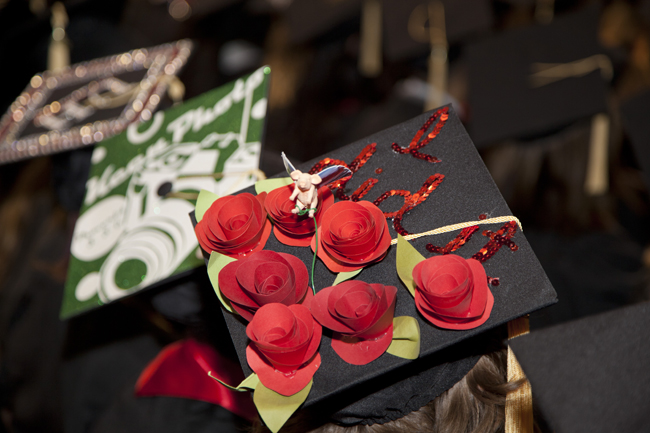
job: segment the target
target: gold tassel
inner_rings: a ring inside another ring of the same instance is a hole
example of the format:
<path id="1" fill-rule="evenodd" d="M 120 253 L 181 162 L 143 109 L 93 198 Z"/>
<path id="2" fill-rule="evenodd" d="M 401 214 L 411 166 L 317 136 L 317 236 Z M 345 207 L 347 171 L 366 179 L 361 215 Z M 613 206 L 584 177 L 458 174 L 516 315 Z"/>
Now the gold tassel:
<path id="1" fill-rule="evenodd" d="M 505 433 L 533 433 L 533 416 L 532 395 L 530 383 L 526 380 L 524 385 L 514 392 L 508 393 L 506 397 L 505 416 Z M 526 378 L 524 373 L 515 357 L 514 352 L 508 346 L 507 373 L 507 378 L 509 382 L 517 381 Z M 529 321 L 527 316 L 508 322 L 508 338 L 511 339 L 529 333 Z"/>
<path id="2" fill-rule="evenodd" d="M 69 43 L 65 29 L 68 23 L 68 17 L 64 5 L 60 2 L 55 2 L 51 8 L 52 18 L 51 16 L 52 34 L 48 52 L 48 70 L 53 71 L 58 71 L 70 66 L 70 60 Z"/>
<path id="3" fill-rule="evenodd" d="M 608 166 L 608 154 L 609 132 L 610 127 L 609 118 L 607 114 L 600 113 L 592 117 L 591 133 L 587 168 L 584 187 L 587 194 L 593 196 L 601 195 L 607 192 L 609 187 Z"/>

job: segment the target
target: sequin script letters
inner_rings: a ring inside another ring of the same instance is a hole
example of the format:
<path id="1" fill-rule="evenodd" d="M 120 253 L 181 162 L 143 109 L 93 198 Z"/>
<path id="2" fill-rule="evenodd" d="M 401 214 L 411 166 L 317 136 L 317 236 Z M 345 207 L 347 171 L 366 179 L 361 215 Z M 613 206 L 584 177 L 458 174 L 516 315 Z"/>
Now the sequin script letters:
<path id="1" fill-rule="evenodd" d="M 401 154 L 410 154 L 414 157 L 428 162 L 435 163 L 441 162 L 439 159 L 431 155 L 425 154 L 418 150 L 425 146 L 438 135 L 444 126 L 448 118 L 449 108 L 447 107 L 442 107 L 434 112 L 417 132 L 411 141 L 408 147 L 401 147 L 396 143 L 392 143 L 392 150 Z M 439 117 L 439 120 L 431 132 L 423 138 L 422 137 L 429 128 Z"/>
<path id="2" fill-rule="evenodd" d="M 398 211 L 394 212 L 384 212 L 385 218 L 392 218 L 395 229 L 398 233 L 405 235 L 409 233 L 400 224 L 405 213 L 409 211 L 426 200 L 430 194 L 434 191 L 444 178 L 443 174 L 436 174 L 429 177 L 418 191 L 414 195 L 410 191 L 402 190 L 393 190 L 387 191 L 373 202 L 377 206 L 390 196 L 397 195 L 404 197 L 404 203 Z M 310 174 L 316 173 L 326 167 L 333 165 L 343 165 L 349 168 L 353 174 L 366 164 L 368 160 L 376 151 L 376 143 L 372 143 L 365 147 L 349 166 L 344 161 L 330 158 L 326 158 L 320 161 L 311 168 Z M 379 181 L 374 178 L 370 178 L 365 181 L 349 196 L 344 193 L 345 184 L 353 177 L 351 176 L 330 184 L 330 188 L 334 191 L 337 198 L 341 200 L 345 200 L 358 201 L 366 195 L 374 186 Z"/>

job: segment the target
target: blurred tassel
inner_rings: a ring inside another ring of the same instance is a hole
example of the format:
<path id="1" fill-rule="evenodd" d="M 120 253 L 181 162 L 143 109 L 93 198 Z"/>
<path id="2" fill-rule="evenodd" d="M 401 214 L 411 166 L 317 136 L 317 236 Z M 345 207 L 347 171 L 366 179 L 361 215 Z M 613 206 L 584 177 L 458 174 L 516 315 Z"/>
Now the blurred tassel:
<path id="1" fill-rule="evenodd" d="M 444 4 L 439 0 L 435 0 L 430 3 L 428 7 L 429 27 L 429 38 L 431 46 L 431 50 L 428 69 L 428 78 L 429 90 L 425 104 L 424 111 L 428 111 L 443 105 L 447 91 L 447 50 L 448 48 L 446 35 L 445 16 Z"/>
<path id="2" fill-rule="evenodd" d="M 549 24 L 553 20 L 554 16 L 554 6 L 555 0 L 537 0 L 536 2 L 535 11 L 534 15 L 537 22 L 543 24 Z"/>
<path id="3" fill-rule="evenodd" d="M 68 23 L 68 17 L 64 5 L 60 2 L 55 2 L 51 8 L 52 18 L 51 16 L 52 34 L 48 52 L 48 70 L 53 71 L 58 71 L 70 66 L 70 56 L 69 43 L 65 29 Z"/>
<path id="4" fill-rule="evenodd" d="M 596 115 L 592 119 L 591 134 L 587 167 L 584 189 L 587 194 L 592 196 L 601 195 L 607 192 L 609 187 L 608 168 L 608 149 L 610 124 L 609 115 L 601 113 Z"/>
<path id="5" fill-rule="evenodd" d="M 368 77 L 375 77 L 381 74 L 382 70 L 382 6 L 380 0 L 364 0 L 362 12 L 361 25 L 361 35 L 359 59 L 359 71 L 361 75 Z"/>

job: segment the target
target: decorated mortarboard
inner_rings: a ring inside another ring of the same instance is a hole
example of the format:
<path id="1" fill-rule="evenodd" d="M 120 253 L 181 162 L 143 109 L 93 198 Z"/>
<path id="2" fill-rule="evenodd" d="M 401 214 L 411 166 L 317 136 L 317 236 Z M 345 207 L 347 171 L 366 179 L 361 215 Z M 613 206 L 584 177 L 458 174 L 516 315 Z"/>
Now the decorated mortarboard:
<path id="1" fill-rule="evenodd" d="M 411 57 L 426 55 L 431 51 L 431 34 L 432 26 L 430 18 L 430 1 L 416 0 L 403 0 L 399 1 L 385 0 L 382 3 L 385 28 L 385 40 L 386 56 L 393 60 L 400 60 Z M 493 25 L 493 16 L 490 2 L 483 0 L 451 0 L 442 2 L 444 9 L 446 39 L 451 45 L 464 39 L 490 30 Z"/>
<path id="2" fill-rule="evenodd" d="M 469 68 L 470 135 L 478 147 L 486 146 L 505 139 L 534 137 L 552 132 L 575 122 L 607 111 L 606 96 L 608 81 L 612 76 L 612 66 L 598 40 L 599 7 L 591 6 L 579 12 L 557 17 L 551 23 L 507 31 L 494 37 L 467 46 L 467 56 Z"/>
<path id="3" fill-rule="evenodd" d="M 92 155 L 92 163 L 83 205 L 75 227 L 71 247 L 71 256 L 61 315 L 65 318 L 100 306 L 187 272 L 204 262 L 192 227 L 182 222 L 193 208 L 199 190 L 207 188 L 224 196 L 252 184 L 258 177 L 258 168 L 266 110 L 269 67 L 264 67 L 249 75 L 190 100 L 181 105 L 157 113 L 146 123 L 130 125 L 124 133 L 96 145 Z"/>
<path id="4" fill-rule="evenodd" d="M 208 191 L 201 191 L 193 217 L 197 236 L 206 256 L 208 274 L 218 297 L 246 379 L 240 384 L 224 384 L 241 390 L 254 389 L 253 398 L 262 419 L 272 431 L 277 431 L 298 407 L 313 408 L 324 404 L 334 420 L 346 424 L 374 424 L 396 419 L 416 410 L 459 381 L 486 350 L 480 342 L 485 332 L 555 302 L 557 296 L 521 230 L 518 220 L 511 213 L 452 108 L 444 107 L 351 144 L 315 160 L 296 166 L 287 163 L 287 172 L 232 196 L 221 197 Z"/>
<path id="5" fill-rule="evenodd" d="M 650 111 L 650 91 L 646 91 L 624 102 L 621 106 L 621 114 L 623 126 L 630 139 L 638 163 L 643 173 L 643 177 L 647 188 L 650 190 L 650 125 L 648 122 L 648 114 Z"/>
<path id="6" fill-rule="evenodd" d="M 141 49 L 76 64 L 66 67 L 59 71 L 46 71 L 32 77 L 28 86 L 12 104 L 0 120 L 0 165 L 23 159 L 70 150 L 100 142 L 123 131 L 130 124 L 151 119 L 165 95 L 169 86 L 185 64 L 191 52 L 192 44 L 188 39 L 151 48 Z"/>
<path id="7" fill-rule="evenodd" d="M 650 353 L 650 303 L 639 304 L 544 329 L 509 341 L 510 345 L 531 384 L 533 397 L 550 428 L 556 433 L 605 432 L 641 432 L 650 430 L 650 415 L 647 408 L 650 397 L 650 374 L 647 367 L 647 360 Z"/>

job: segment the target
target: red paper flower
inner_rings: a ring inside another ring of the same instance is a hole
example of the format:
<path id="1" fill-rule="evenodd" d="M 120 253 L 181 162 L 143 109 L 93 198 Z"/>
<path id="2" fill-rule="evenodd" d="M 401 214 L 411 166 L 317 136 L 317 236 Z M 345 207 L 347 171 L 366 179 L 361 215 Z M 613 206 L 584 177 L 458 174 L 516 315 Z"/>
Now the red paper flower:
<path id="1" fill-rule="evenodd" d="M 354 202 L 346 201 L 340 201 L 331 206 L 323 215 L 321 224 L 318 231 L 318 255 L 332 272 L 349 272 L 381 260 L 386 254 L 391 241 L 389 230 L 383 212 L 371 202 L 365 201 Z M 312 240 L 312 249 L 315 249 L 316 241 L 315 236 Z"/>
<path id="2" fill-rule="evenodd" d="M 244 255 L 263 249 L 270 234 L 272 224 L 266 219 L 267 214 L 263 204 L 267 193 L 262 193 L 256 196 L 249 193 L 242 193 L 238 195 L 222 197 L 216 200 L 205 213 L 202 220 L 195 227 L 195 232 L 202 248 L 209 253 L 215 251 L 228 256 L 238 258 Z"/>
<path id="3" fill-rule="evenodd" d="M 248 257 L 229 263 L 220 272 L 218 276 L 219 289 L 224 296 L 230 300 L 233 308 L 245 319 L 250 321 L 255 313 L 261 306 L 272 303 L 280 303 L 288 306 L 294 304 L 311 300 L 314 296 L 308 286 L 309 275 L 306 267 L 302 261 L 294 256 L 289 254 L 263 250 L 252 254 Z"/>
<path id="4" fill-rule="evenodd" d="M 419 263 L 414 267 L 412 275 L 417 287 L 415 293 L 416 306 L 422 315 L 433 324 L 442 328 L 462 330 L 471 329 L 479 326 L 487 320 L 491 312 L 494 302 L 494 298 L 488 287 L 486 274 L 482 264 L 474 259 L 465 259 L 453 254 L 432 257 Z"/>
<path id="5" fill-rule="evenodd" d="M 309 382 L 319 367 L 321 362 L 320 355 L 317 351 L 322 335 L 322 328 L 313 318 L 307 307 L 299 304 L 288 306 L 281 304 L 267 304 L 259 309 L 245 330 L 251 341 L 246 350 L 247 360 L 250 367 L 258 376 L 262 384 L 272 390 L 286 396 L 292 395 L 303 389 Z"/>
<path id="6" fill-rule="evenodd" d="M 315 319 L 323 326 L 335 331 L 332 342 L 332 347 L 346 362 L 357 365 L 365 365 L 381 356 L 387 349 L 391 343 L 393 335 L 393 321 L 397 291 L 396 287 L 379 284 L 368 284 L 362 281 L 355 280 L 344 282 L 336 286 L 325 288 L 318 292 L 311 303 L 310 309 Z"/>
<path id="7" fill-rule="evenodd" d="M 270 217 L 274 222 L 274 232 L 275 236 L 281 243 L 292 246 L 309 246 L 315 231 L 314 220 L 306 215 L 298 215 L 291 212 L 295 207 L 295 202 L 289 199 L 294 189 L 293 184 L 272 190 L 265 201 L 265 207 Z M 316 223 L 320 226 L 323 212 L 329 208 L 335 201 L 330 189 L 326 187 L 323 187 L 318 190 L 319 198 L 316 212 L 314 215 L 316 219 Z"/>

